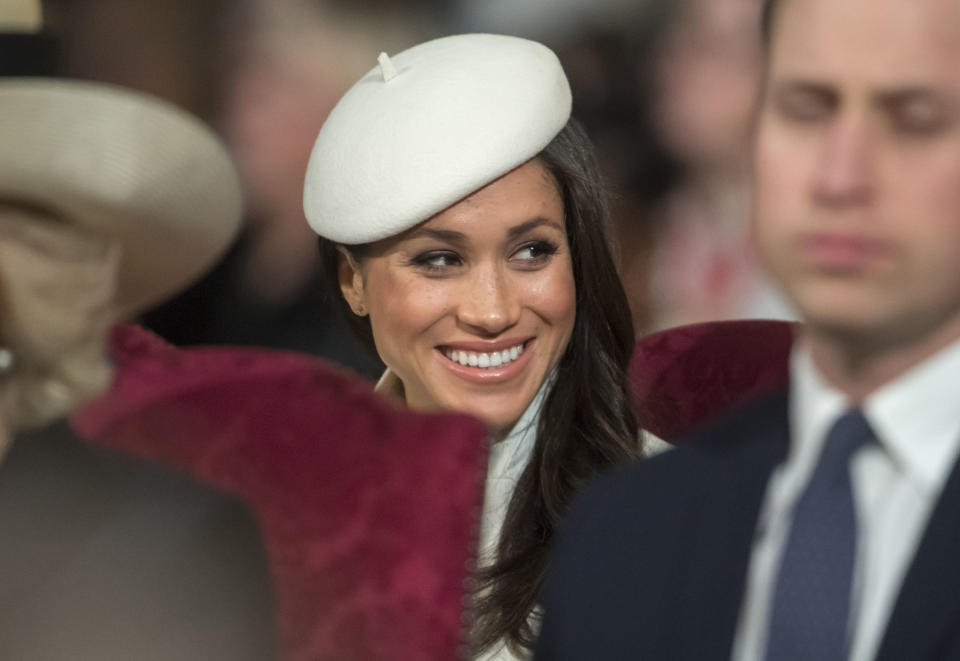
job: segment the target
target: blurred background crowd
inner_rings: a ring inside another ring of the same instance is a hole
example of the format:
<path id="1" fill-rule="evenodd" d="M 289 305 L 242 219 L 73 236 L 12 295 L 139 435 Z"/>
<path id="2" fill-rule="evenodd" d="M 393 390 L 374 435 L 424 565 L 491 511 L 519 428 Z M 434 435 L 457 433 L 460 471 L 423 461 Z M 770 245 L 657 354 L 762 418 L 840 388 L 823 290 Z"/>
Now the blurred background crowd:
<path id="1" fill-rule="evenodd" d="M 302 350 L 341 362 L 374 379 L 382 367 L 352 338 L 321 279 L 315 237 L 302 216 L 302 183 L 309 153 L 324 118 L 349 85 L 374 66 L 379 52 L 393 53 L 432 37 L 461 32 L 497 32 L 534 38 L 558 53 L 573 87 L 574 113 L 594 140 L 611 193 L 620 253 L 620 267 L 638 333 L 696 321 L 749 317 L 789 318 L 790 313 L 758 269 L 750 243 L 747 136 L 759 76 L 758 0 L 167 0 L 161 3 L 139 0 L 46 0 L 46 22 L 63 40 L 64 75 L 120 84 L 167 99 L 204 118 L 228 142 L 245 184 L 246 222 L 244 234 L 223 261 L 204 280 L 178 298 L 146 314 L 143 323 L 176 344 L 247 344 Z"/>

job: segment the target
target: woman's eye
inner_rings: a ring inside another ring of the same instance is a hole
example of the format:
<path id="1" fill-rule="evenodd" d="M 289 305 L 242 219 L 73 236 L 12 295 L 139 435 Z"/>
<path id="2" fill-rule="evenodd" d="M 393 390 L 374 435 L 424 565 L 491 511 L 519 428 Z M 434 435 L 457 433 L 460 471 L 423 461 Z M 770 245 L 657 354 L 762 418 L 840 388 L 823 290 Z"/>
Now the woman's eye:
<path id="1" fill-rule="evenodd" d="M 410 261 L 415 266 L 431 270 L 441 270 L 446 268 L 461 265 L 460 257 L 454 253 L 446 251 L 432 251 L 418 255 Z"/>
<path id="2" fill-rule="evenodd" d="M 546 261 L 557 252 L 558 248 L 555 244 L 547 241 L 534 241 L 523 246 L 514 253 L 514 258 L 527 263 L 540 263 Z"/>

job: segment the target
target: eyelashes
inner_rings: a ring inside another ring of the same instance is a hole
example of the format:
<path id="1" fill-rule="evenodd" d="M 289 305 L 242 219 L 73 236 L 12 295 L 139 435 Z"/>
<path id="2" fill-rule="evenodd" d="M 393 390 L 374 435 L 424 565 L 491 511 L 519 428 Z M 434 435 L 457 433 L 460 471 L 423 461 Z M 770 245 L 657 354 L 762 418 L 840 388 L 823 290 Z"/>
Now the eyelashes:
<path id="1" fill-rule="evenodd" d="M 552 242 L 543 240 L 536 240 L 523 245 L 519 250 L 514 253 L 514 257 L 523 253 L 529 253 L 525 260 L 544 260 L 556 254 L 559 250 L 559 246 Z"/>
<path id="2" fill-rule="evenodd" d="M 459 266 L 462 262 L 457 254 L 451 251 L 428 251 L 417 255 L 408 261 L 408 265 L 430 271 L 441 271 L 448 268 Z"/>

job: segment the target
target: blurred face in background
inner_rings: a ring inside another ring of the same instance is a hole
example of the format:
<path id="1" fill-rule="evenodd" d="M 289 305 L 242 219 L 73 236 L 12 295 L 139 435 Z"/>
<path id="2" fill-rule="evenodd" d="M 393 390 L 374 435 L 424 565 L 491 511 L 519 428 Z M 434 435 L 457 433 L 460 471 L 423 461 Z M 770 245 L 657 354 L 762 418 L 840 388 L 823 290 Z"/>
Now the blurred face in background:
<path id="1" fill-rule="evenodd" d="M 747 154 L 747 139 L 758 87 L 760 44 L 758 33 L 761 0 L 685 0 L 678 9 L 664 42 L 657 67 L 654 119 L 668 148 L 682 161 L 694 167 L 723 167 Z"/>
<path id="2" fill-rule="evenodd" d="M 415 410 L 468 412 L 485 421 L 497 437 L 503 435 L 516 423 L 562 356 L 571 337 L 576 311 L 576 295 L 562 199 L 556 181 L 536 158 L 410 230 L 369 245 L 360 259 L 344 258 L 340 270 L 341 290 L 355 312 L 369 314 L 375 345 L 382 360 L 403 382 L 407 405 Z"/>
<path id="3" fill-rule="evenodd" d="M 884 346 L 906 346 L 937 337 L 948 340 L 960 335 L 960 68 L 960 2 L 945 0 L 783 0 L 775 18 L 768 73 L 755 146 L 756 234 L 768 265 L 802 313 L 813 333 Z"/>

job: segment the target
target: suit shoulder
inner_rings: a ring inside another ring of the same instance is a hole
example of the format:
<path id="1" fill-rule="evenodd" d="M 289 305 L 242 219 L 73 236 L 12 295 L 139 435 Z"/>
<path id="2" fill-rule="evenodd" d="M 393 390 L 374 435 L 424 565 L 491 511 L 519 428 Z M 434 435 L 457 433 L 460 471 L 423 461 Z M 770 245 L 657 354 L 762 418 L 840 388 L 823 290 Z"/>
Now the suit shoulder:
<path id="1" fill-rule="evenodd" d="M 588 527 L 595 530 L 603 526 L 620 527 L 624 518 L 668 521 L 698 498 L 708 498 L 713 489 L 721 488 L 724 481 L 735 479 L 740 470 L 764 469 L 786 448 L 786 392 L 777 390 L 739 406 L 680 440 L 674 449 L 612 469 L 593 480 L 575 500 L 568 518 L 570 528 Z"/>

